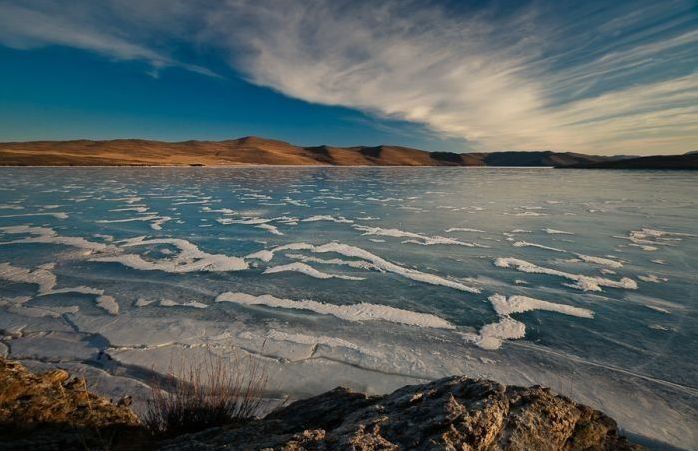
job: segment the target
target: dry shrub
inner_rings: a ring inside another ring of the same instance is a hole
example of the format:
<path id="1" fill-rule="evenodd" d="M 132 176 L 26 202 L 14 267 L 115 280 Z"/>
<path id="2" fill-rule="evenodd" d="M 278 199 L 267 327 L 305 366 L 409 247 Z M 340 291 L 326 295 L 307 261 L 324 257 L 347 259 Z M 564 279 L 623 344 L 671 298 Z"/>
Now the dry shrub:
<path id="1" fill-rule="evenodd" d="M 256 416 L 263 404 L 262 394 L 266 386 L 267 376 L 265 369 L 259 362 L 251 357 L 242 358 L 237 354 L 229 358 L 222 358 L 207 352 L 207 357 L 170 366 L 168 374 L 164 380 L 152 384 L 152 398 L 148 401 L 146 412 L 143 420 L 146 427 L 154 434 L 169 436 L 178 434 L 195 432 L 216 426 L 243 424 Z"/>

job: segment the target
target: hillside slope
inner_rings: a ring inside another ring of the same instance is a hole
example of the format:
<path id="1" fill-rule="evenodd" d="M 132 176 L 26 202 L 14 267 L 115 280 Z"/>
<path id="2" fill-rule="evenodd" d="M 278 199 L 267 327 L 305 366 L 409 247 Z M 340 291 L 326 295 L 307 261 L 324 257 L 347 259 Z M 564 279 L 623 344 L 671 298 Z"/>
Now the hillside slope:
<path id="1" fill-rule="evenodd" d="M 432 166 L 549 166 L 592 163 L 604 161 L 607 157 L 589 156 L 580 154 L 545 152 L 511 152 L 462 154 L 446 152 L 432 152 L 406 147 L 380 145 L 382 146 L 335 147 L 329 146 L 301 147 L 282 141 L 253 137 L 222 141 L 187 141 L 175 143 L 134 139 L 102 141 L 81 140 L 71 141 L 45 141 L 0 143 L 0 166 L 136 166 L 150 165 L 201 166 L 258 165 L 299 165 Z"/>
<path id="2" fill-rule="evenodd" d="M 696 169 L 698 165 L 698 155 L 694 152 L 682 155 L 641 157 L 629 156 L 603 156 L 564 152 L 540 151 L 510 151 L 483 153 L 430 152 L 413 148 L 389 145 L 344 147 L 325 146 L 301 147 L 282 141 L 250 136 L 237 139 L 221 141 L 196 141 L 168 142 L 133 139 L 123 139 L 104 141 L 81 140 L 67 141 L 44 141 L 0 143 L 0 166 L 225 166 L 248 165 L 325 165 L 348 166 L 465 166 L 591 168 L 624 169 Z"/>

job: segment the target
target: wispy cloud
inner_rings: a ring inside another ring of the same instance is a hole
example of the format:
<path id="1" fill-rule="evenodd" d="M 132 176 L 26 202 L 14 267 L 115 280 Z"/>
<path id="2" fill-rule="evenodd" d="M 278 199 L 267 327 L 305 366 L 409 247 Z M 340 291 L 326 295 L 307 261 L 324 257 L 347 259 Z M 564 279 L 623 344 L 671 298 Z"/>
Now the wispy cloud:
<path id="1" fill-rule="evenodd" d="M 229 0 L 211 1 L 115 0 L 82 4 L 68 15 L 49 13 L 56 1 L 36 1 L 31 9 L 0 2 L 0 42 L 16 46 L 60 44 L 92 50 L 122 59 L 144 59 L 155 67 L 177 65 L 206 74 L 206 69 L 174 61 L 153 44 L 170 38 L 222 51 L 230 64 L 251 82 L 309 102 L 354 108 L 373 115 L 419 123 L 446 138 L 462 138 L 479 150 L 514 149 L 557 149 L 601 153 L 672 153 L 698 148 L 698 53 L 698 15 L 693 0 L 618 2 L 534 2 L 506 11 L 494 4 L 486 7 L 449 7 L 432 2 L 386 1 L 382 2 Z M 112 23 L 105 9 L 118 17 Z"/>
<path id="2" fill-rule="evenodd" d="M 61 45 L 95 52 L 119 60 L 144 60 L 152 66 L 151 75 L 156 76 L 162 68 L 175 66 L 208 76 L 219 77 L 214 72 L 205 67 L 181 62 L 131 39 L 127 28 L 117 29 L 110 25 L 107 17 L 97 17 L 89 13 L 96 12 L 94 7 L 75 8 L 76 4 L 71 8 L 61 3 L 45 2 L 23 2 L 18 5 L 11 2 L 0 2 L 0 44 L 19 49 L 28 49 L 50 45 Z"/>
<path id="3" fill-rule="evenodd" d="M 512 15 L 498 18 L 488 10 L 457 14 L 438 6 L 385 2 L 380 6 L 331 2 L 298 3 L 292 8 L 278 9 L 274 3 L 234 1 L 229 8 L 210 15 L 207 32 L 229 46 L 233 64 L 242 69 L 253 82 L 311 102 L 354 107 L 374 114 L 422 123 L 447 136 L 466 138 L 484 149 L 564 149 L 587 152 L 673 152 L 698 146 L 695 132 L 698 76 L 669 67 L 680 57 L 695 56 L 698 30 L 669 34 L 655 19 L 663 11 L 635 9 L 626 23 L 609 23 L 601 18 L 608 10 L 587 18 L 580 31 L 571 17 L 555 17 L 534 5 Z M 587 48 L 587 42 L 598 39 L 598 28 L 606 26 L 606 41 Z M 631 29 L 650 34 L 650 38 L 618 35 Z M 245 24 L 232 31 L 226 26 L 232 22 Z M 682 2 L 667 2 L 666 8 L 682 7 Z"/>

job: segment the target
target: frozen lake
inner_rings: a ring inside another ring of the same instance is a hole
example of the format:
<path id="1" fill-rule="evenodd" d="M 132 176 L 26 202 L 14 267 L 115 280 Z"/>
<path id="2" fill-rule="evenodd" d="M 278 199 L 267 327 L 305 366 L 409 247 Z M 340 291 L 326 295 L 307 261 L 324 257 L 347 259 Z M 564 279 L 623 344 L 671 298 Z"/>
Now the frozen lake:
<path id="1" fill-rule="evenodd" d="M 165 372 L 173 359 L 208 352 L 224 355 L 241 351 L 265 362 L 270 375 L 269 396 L 307 396 L 341 385 L 372 392 L 386 392 L 403 385 L 454 374 L 491 378 L 509 384 L 543 384 L 611 414 L 627 431 L 686 448 L 698 447 L 698 178 L 691 172 L 435 168 L 0 168 L 0 351 L 36 367 L 56 362 L 86 374 L 98 390 L 116 397 L 124 393 L 143 394 L 152 372 Z M 112 360 L 98 358 L 100 351 L 108 353 Z"/>

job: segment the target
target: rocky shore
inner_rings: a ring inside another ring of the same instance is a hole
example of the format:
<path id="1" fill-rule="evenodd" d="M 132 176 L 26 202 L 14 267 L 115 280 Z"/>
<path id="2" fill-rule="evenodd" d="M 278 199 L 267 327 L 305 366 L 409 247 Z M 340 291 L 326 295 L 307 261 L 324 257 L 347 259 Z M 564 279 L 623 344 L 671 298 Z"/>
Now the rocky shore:
<path id="1" fill-rule="evenodd" d="M 434 450 L 438 449 L 489 450 L 636 450 L 642 448 L 627 441 L 619 432 L 615 421 L 602 413 L 538 386 L 528 387 L 505 386 L 496 382 L 455 376 L 420 385 L 406 386 L 388 395 L 372 396 L 339 388 L 311 398 L 295 402 L 266 416 L 243 425 L 213 428 L 197 433 L 163 439 L 150 436 L 137 417 L 129 408 L 130 399 L 109 400 L 89 392 L 85 379 L 73 378 L 64 370 L 57 369 L 41 374 L 33 374 L 20 364 L 0 358 L 0 448 L 41 450 L 74 449 L 256 450 L 261 449 L 288 450 Z"/>

